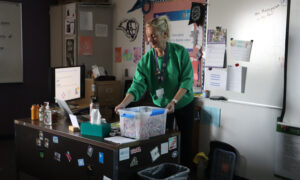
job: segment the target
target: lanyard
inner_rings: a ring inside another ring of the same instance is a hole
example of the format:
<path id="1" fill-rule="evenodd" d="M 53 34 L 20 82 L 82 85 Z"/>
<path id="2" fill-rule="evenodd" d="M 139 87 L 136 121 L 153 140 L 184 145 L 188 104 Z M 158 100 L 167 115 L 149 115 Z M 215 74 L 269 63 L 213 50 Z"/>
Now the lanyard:
<path id="1" fill-rule="evenodd" d="M 168 53 L 168 42 L 166 45 L 165 53 L 162 66 L 160 71 L 159 69 L 158 62 L 157 57 L 158 59 L 156 51 L 154 49 L 155 55 L 156 70 L 156 74 L 158 78 L 159 84 L 161 84 L 161 82 L 162 82 L 164 78 L 163 75 L 164 77 L 164 72 L 166 68 L 166 65 Z"/>

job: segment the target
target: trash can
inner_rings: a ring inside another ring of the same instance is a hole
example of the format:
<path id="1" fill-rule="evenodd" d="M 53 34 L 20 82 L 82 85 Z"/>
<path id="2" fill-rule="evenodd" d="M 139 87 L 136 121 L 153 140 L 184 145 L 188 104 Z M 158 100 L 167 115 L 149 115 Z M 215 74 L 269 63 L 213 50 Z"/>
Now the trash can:
<path id="1" fill-rule="evenodd" d="M 138 172 L 138 176 L 140 180 L 186 180 L 188 179 L 188 175 L 190 171 L 189 168 L 186 167 L 178 164 L 172 163 L 163 163 L 153 167 L 147 168 Z"/>

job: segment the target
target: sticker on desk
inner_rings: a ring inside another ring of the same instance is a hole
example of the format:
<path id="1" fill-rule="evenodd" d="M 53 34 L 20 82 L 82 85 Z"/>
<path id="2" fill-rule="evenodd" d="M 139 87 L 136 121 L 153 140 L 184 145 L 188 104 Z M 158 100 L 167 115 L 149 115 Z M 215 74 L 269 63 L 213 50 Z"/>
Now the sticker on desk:
<path id="1" fill-rule="evenodd" d="M 160 155 L 158 147 L 156 146 L 152 151 L 151 149 L 150 155 L 151 153 L 152 162 L 153 162 L 160 157 Z"/>
<path id="2" fill-rule="evenodd" d="M 161 143 L 161 155 L 169 153 L 168 152 L 168 142 L 164 142 L 166 143 Z"/>
<path id="3" fill-rule="evenodd" d="M 52 138 L 53 142 L 54 143 L 58 143 L 59 141 L 57 136 L 53 136 L 53 140 Z"/>
<path id="4" fill-rule="evenodd" d="M 49 140 L 50 139 L 46 138 L 44 140 L 44 146 L 45 148 L 49 148 Z"/>
<path id="5" fill-rule="evenodd" d="M 54 152 L 54 159 L 58 161 L 59 163 L 61 160 L 61 154 L 57 152 Z"/>
<path id="6" fill-rule="evenodd" d="M 84 163 L 84 159 L 78 159 L 78 166 L 81 167 L 85 165 Z"/>
<path id="7" fill-rule="evenodd" d="M 87 174 L 90 176 L 95 176 L 95 174 L 94 170 L 93 165 L 89 164 L 87 164 L 86 168 L 87 166 Z"/>
<path id="8" fill-rule="evenodd" d="M 71 163 L 72 158 L 71 155 L 69 151 L 67 151 L 65 155 L 67 158 L 69 163 L 70 161 Z"/>
<path id="9" fill-rule="evenodd" d="M 37 146 L 41 146 L 41 142 L 40 138 L 36 138 L 36 144 Z"/>
<path id="10" fill-rule="evenodd" d="M 138 165 L 138 161 L 137 157 L 133 157 L 131 163 L 130 162 L 130 167 L 133 167 Z"/>
<path id="11" fill-rule="evenodd" d="M 39 136 L 40 140 L 43 140 L 43 131 L 39 131 Z"/>
<path id="12" fill-rule="evenodd" d="M 43 159 L 44 159 L 44 153 L 45 152 L 41 151 L 40 151 L 39 155 L 40 153 L 40 158 Z"/>
<path id="13" fill-rule="evenodd" d="M 172 154 L 172 158 L 176 158 L 178 156 L 178 152 L 177 151 L 173 151 Z"/>
<path id="14" fill-rule="evenodd" d="M 104 156 L 103 152 L 99 152 L 99 162 L 100 164 L 104 164 Z"/>
<path id="15" fill-rule="evenodd" d="M 136 153 L 141 152 L 141 147 L 139 146 L 135 148 L 133 148 L 130 150 L 131 154 L 131 155 Z"/>
<path id="16" fill-rule="evenodd" d="M 89 145 L 87 151 L 87 155 L 90 157 L 92 157 L 93 153 L 93 147 Z"/>
<path id="17" fill-rule="evenodd" d="M 123 148 L 119 150 L 119 161 L 121 161 L 129 159 L 129 147 L 125 148 Z"/>
<path id="18" fill-rule="evenodd" d="M 168 141 L 169 141 L 169 150 L 172 150 L 177 148 L 177 136 L 173 136 L 175 137 L 170 137 Z"/>
<path id="19" fill-rule="evenodd" d="M 107 177 L 107 176 L 104 175 L 103 178 L 103 180 L 112 180 L 112 179 Z"/>

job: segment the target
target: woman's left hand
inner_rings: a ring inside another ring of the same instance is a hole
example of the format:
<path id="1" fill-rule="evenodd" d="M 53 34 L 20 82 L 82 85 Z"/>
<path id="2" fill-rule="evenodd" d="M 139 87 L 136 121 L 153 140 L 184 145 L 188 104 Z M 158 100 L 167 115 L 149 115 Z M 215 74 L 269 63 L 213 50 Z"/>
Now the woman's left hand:
<path id="1" fill-rule="evenodd" d="M 171 101 L 166 107 L 166 108 L 168 111 L 168 113 L 173 113 L 175 109 L 175 105 L 174 101 Z"/>

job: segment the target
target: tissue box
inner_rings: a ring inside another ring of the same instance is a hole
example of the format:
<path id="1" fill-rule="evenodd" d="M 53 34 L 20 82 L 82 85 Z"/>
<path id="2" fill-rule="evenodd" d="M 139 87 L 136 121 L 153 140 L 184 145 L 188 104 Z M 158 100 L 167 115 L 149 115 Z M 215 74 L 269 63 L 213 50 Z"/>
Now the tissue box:
<path id="1" fill-rule="evenodd" d="M 100 137 L 104 137 L 108 136 L 108 135 L 110 131 L 110 124 L 108 123 L 96 124 L 92 124 L 89 122 L 82 122 L 81 125 L 80 132 L 81 130 L 81 135 L 88 135 Z"/>

